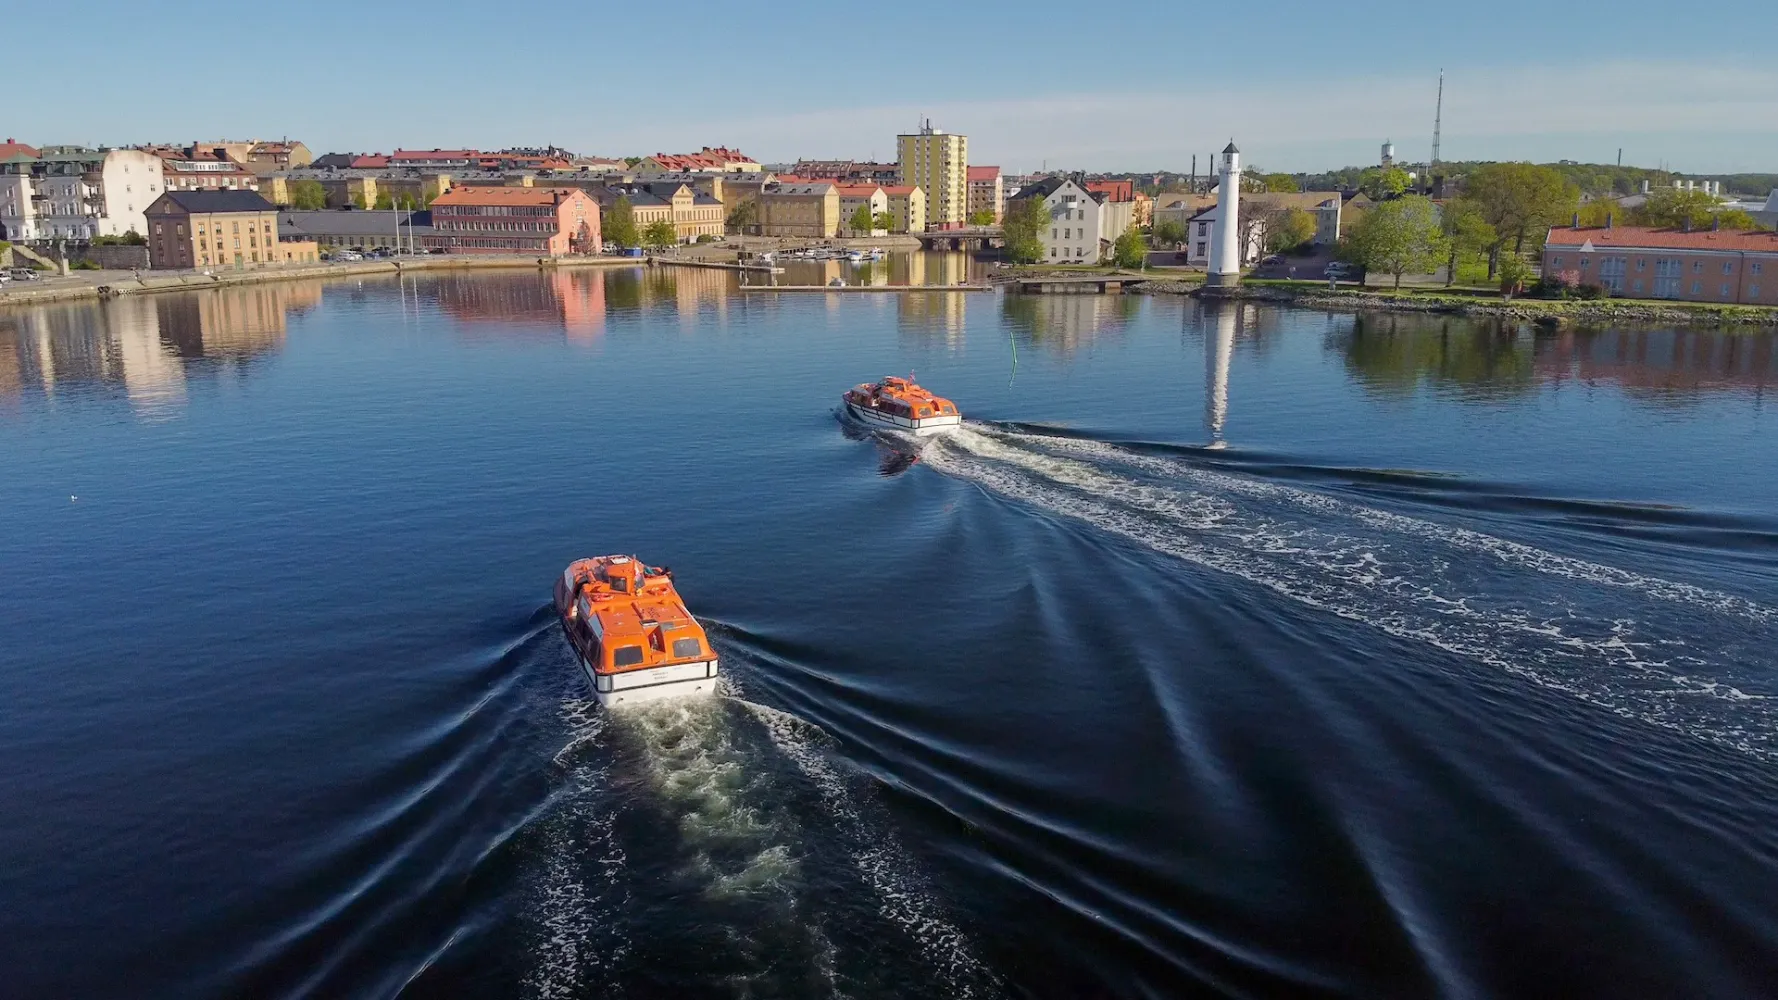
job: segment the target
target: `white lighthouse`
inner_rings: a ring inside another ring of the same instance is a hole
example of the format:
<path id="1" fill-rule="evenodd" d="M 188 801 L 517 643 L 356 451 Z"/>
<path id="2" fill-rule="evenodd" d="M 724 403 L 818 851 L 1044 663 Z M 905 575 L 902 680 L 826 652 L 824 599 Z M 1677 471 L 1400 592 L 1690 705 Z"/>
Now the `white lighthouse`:
<path id="1" fill-rule="evenodd" d="M 1239 284 L 1242 254 L 1239 245 L 1239 224 L 1240 184 L 1239 152 L 1232 140 L 1223 151 L 1223 159 L 1220 170 L 1217 212 L 1213 233 L 1207 285 L 1218 287 L 1231 287 Z"/>

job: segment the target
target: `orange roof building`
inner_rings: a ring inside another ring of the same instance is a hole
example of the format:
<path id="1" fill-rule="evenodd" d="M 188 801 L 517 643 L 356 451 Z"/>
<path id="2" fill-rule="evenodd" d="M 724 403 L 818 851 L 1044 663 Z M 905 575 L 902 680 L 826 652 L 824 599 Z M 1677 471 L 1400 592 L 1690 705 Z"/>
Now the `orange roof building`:
<path id="1" fill-rule="evenodd" d="M 1626 226 L 1582 227 L 1578 226 L 1550 228 L 1542 255 L 1543 274 L 1576 285 L 1598 285 L 1616 296 L 1743 304 L 1778 305 L 1778 234 L 1767 232 L 1677 229 Z"/>
<path id="2" fill-rule="evenodd" d="M 501 187 L 457 187 L 437 197 L 431 205 L 434 234 L 423 238 L 427 246 L 453 253 L 549 256 L 595 253 L 602 245 L 599 206 L 584 190 L 573 188 L 505 186 Z"/>

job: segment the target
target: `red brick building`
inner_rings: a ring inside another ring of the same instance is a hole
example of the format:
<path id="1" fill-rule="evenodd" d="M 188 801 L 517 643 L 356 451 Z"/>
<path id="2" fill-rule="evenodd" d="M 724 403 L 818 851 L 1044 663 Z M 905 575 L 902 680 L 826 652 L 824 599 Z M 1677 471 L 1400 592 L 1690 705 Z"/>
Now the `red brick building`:
<path id="1" fill-rule="evenodd" d="M 452 253 L 477 254 L 501 253 L 548 256 L 597 252 L 602 244 L 599 205 L 580 188 L 509 187 L 457 187 L 435 199 L 431 205 L 434 234 L 423 239 L 427 248 L 441 248 Z"/>
<path id="2" fill-rule="evenodd" d="M 1624 226 L 1584 227 L 1552 227 L 1543 250 L 1543 274 L 1576 284 L 1599 285 L 1617 296 L 1727 303 L 1778 305 L 1778 234 L 1762 232 L 1660 229 Z"/>

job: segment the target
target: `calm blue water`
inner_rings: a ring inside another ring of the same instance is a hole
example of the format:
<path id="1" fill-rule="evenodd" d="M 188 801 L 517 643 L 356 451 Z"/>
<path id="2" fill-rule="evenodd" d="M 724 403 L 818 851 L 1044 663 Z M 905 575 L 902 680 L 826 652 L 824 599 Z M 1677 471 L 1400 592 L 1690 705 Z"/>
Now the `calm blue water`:
<path id="1" fill-rule="evenodd" d="M 0 996 L 587 997 L 1758 996 L 1778 980 L 1778 337 L 1648 329 L 1551 334 L 1450 320 L 1205 306 L 1180 298 L 950 294 L 757 296 L 718 271 L 466 275 L 270 286 L 0 312 Z M 726 661 L 726 698 L 613 716 L 595 708 L 548 608 L 552 579 L 572 558 L 614 551 L 668 565 Z M 859 380 L 907 372 L 959 402 L 971 424 L 918 452 L 851 431 L 834 417 L 839 392 Z"/>

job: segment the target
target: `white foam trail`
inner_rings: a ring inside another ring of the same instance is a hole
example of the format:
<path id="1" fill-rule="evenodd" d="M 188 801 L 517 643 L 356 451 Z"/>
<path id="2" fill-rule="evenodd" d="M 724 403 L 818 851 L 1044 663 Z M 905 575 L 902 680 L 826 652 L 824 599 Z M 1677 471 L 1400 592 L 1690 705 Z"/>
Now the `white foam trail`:
<path id="1" fill-rule="evenodd" d="M 1778 608 L 1767 607 L 1743 597 L 1687 583 L 1667 580 L 1555 553 L 1474 530 L 1429 521 L 1344 501 L 1321 493 L 1196 467 L 1184 461 L 1144 455 L 1098 441 L 1012 432 L 990 432 L 1022 444 L 1078 454 L 1164 476 L 1184 477 L 1198 483 L 1252 496 L 1279 498 L 1305 508 L 1351 517 L 1368 525 L 1445 543 L 1460 549 L 1487 554 L 1507 564 L 1578 581 L 1631 590 L 1654 598 L 1693 605 L 1763 623 L 1778 621 Z"/>
<path id="2" fill-rule="evenodd" d="M 524 982 L 528 994 L 548 1000 L 581 996 L 587 991 L 587 974 L 614 971 L 630 949 L 619 916 L 628 906 L 621 879 L 626 857 L 614 836 L 615 810 L 597 792 L 607 784 L 610 758 L 606 754 L 581 755 L 579 749 L 599 743 L 608 718 L 592 700 L 567 701 L 561 710 L 571 737 L 554 758 L 556 764 L 567 769 L 564 809 L 549 821 L 550 834 L 544 848 L 544 864 L 535 888 L 538 898 L 528 914 L 541 928 L 542 938 Z M 588 884 L 582 859 L 597 858 L 594 883 Z"/>
<path id="3" fill-rule="evenodd" d="M 1161 552 L 1250 581 L 1306 605 L 1485 663 L 1623 715 L 1707 738 L 1759 756 L 1778 756 L 1778 724 L 1764 711 L 1729 720 L 1700 707 L 1704 703 L 1743 703 L 1762 699 L 1715 675 L 1734 667 L 1676 640 L 1639 635 L 1631 618 L 1590 616 L 1556 598 L 1537 603 L 1518 592 L 1468 591 L 1446 579 L 1446 565 L 1423 554 L 1393 552 L 1387 539 L 1360 537 L 1311 525 L 1278 521 L 1237 505 L 1233 499 L 1251 491 L 1234 476 L 1221 494 L 1151 486 L 1080 461 L 1020 446 L 1011 437 L 964 428 L 926 448 L 927 465 L 1024 503 L 1081 521 Z M 1613 573 L 1599 573 L 1599 584 L 1638 587 L 1646 597 L 1696 596 L 1680 588 L 1654 588 Z M 1389 518 L 1352 518 L 1349 511 L 1327 507 L 1363 528 L 1402 528 Z M 1696 604 L 1713 611 L 1744 611 L 1752 605 L 1725 605 L 1711 597 Z M 1513 561 L 1509 565 L 1535 568 L 1559 563 Z M 1117 459 L 1136 466 L 1146 458 L 1124 454 Z M 1444 537 L 1415 530 L 1417 537 Z"/>
<path id="4" fill-rule="evenodd" d="M 945 996 L 966 998 L 978 996 L 978 987 L 988 988 L 997 984 L 991 973 L 975 956 L 964 933 L 942 916 L 942 909 L 928 891 L 914 861 L 887 827 L 865 815 L 848 781 L 822 747 L 830 739 L 822 729 L 793 715 L 748 701 L 741 701 L 765 728 L 780 751 L 806 776 L 819 792 L 829 813 L 845 827 L 856 868 L 876 894 L 881 915 L 910 934 L 946 981 Z"/>

